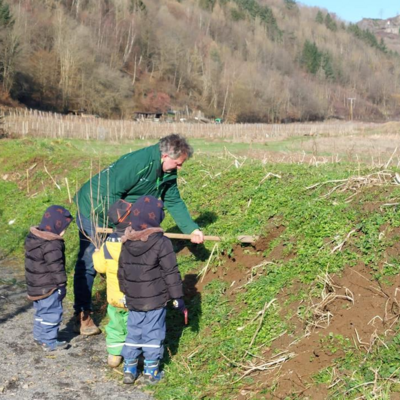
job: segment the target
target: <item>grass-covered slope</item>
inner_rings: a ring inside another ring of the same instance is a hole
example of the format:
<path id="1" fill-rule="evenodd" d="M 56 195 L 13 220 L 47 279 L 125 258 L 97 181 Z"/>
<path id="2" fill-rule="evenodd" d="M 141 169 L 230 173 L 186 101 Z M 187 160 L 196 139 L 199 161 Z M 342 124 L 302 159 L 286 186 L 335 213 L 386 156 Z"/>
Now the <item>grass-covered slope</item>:
<path id="1" fill-rule="evenodd" d="M 400 195 L 400 186 L 396 184 L 394 171 L 382 172 L 359 166 L 339 163 L 316 166 L 305 164 L 264 164 L 260 161 L 234 157 L 230 147 L 225 142 L 220 152 L 201 152 L 186 164 L 179 177 L 180 192 L 193 216 L 202 226 L 206 234 L 223 236 L 223 243 L 206 242 L 203 247 L 175 241 L 189 309 L 190 325 L 184 329 L 181 316 L 170 309 L 164 367 L 168 378 L 154 389 L 156 399 L 299 398 L 328 398 L 388 398 L 396 389 L 399 376 L 397 346 L 400 341 L 397 328 L 400 307 L 396 299 L 397 276 L 400 268 L 398 249 L 400 222 L 396 205 Z M 75 213 L 75 204 L 70 204 L 66 180 L 71 194 L 90 176 L 125 152 L 142 146 L 143 142 L 129 146 L 70 141 L 26 140 L 0 140 L 0 254 L 23 259 L 23 241 L 30 226 L 38 223 L 45 208 L 52 204 L 62 204 Z M 74 225 L 66 234 L 67 266 L 71 278 L 77 250 L 77 229 Z M 240 234 L 259 235 L 261 239 L 253 246 L 239 246 L 234 240 Z M 96 287 L 96 307 L 104 312 L 104 282 L 99 278 Z M 167 230 L 177 230 L 171 218 L 167 217 L 162 226 Z M 204 278 L 196 276 L 202 270 Z"/>

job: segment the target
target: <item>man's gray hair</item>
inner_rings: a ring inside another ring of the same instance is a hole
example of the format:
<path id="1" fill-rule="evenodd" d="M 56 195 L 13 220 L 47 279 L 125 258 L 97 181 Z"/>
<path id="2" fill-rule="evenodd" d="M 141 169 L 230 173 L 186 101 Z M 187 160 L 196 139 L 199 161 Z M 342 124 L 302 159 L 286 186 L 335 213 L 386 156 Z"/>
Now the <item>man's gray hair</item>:
<path id="1" fill-rule="evenodd" d="M 178 134 L 171 134 L 162 138 L 159 143 L 160 150 L 162 155 L 167 155 L 173 159 L 178 159 L 180 156 L 185 155 L 189 158 L 192 156 L 194 151 L 187 141 L 184 137 Z"/>

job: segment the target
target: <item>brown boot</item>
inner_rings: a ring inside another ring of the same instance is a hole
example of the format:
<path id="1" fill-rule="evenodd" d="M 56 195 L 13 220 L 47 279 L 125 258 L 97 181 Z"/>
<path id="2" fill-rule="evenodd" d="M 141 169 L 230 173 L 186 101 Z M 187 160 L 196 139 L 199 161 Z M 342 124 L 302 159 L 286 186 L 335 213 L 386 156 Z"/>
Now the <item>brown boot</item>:
<path id="1" fill-rule="evenodd" d="M 119 366 L 121 364 L 122 360 L 122 356 L 118 355 L 113 355 L 109 354 L 108 356 L 108 360 L 107 361 L 109 366 L 113 368 L 115 368 Z"/>
<path id="2" fill-rule="evenodd" d="M 93 320 L 90 315 L 92 313 L 88 310 L 85 310 L 80 313 L 80 334 L 88 336 L 93 335 L 100 334 L 101 330 L 96 326 Z"/>
<path id="3" fill-rule="evenodd" d="M 81 313 L 75 313 L 73 319 L 74 317 L 73 324 L 73 329 L 74 333 L 80 334 L 81 320 Z"/>

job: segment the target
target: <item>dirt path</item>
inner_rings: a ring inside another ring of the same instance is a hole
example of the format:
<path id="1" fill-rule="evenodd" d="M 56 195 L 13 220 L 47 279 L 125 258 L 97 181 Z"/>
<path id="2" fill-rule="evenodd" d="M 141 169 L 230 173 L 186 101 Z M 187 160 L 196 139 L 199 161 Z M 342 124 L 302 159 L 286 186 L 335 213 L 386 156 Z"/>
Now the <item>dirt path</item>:
<path id="1" fill-rule="evenodd" d="M 66 340 L 71 344 L 68 349 L 50 353 L 46 353 L 33 342 L 32 332 L 33 310 L 32 303 L 26 299 L 26 293 L 23 269 L 9 261 L 0 263 L 0 399 L 47 400 L 60 399 L 64 400 L 85 399 L 152 400 L 151 396 L 129 385 L 122 385 L 122 375 L 119 379 L 112 376 L 110 368 L 106 365 L 106 357 L 104 335 L 99 335 L 85 338 L 74 334 L 69 323 L 72 312 L 72 305 L 65 301 L 64 306 L 65 312 L 59 336 L 62 340 Z"/>

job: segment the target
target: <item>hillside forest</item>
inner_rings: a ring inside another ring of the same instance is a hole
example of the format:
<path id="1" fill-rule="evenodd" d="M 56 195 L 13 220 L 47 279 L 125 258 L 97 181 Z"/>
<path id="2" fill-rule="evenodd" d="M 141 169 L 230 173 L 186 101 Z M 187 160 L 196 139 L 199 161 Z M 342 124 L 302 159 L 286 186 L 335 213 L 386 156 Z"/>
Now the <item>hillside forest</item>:
<path id="1" fill-rule="evenodd" d="M 163 112 L 170 110 L 202 111 L 207 117 L 222 118 L 228 122 L 282 122 L 322 120 L 332 118 L 378 121 L 399 117 L 400 87 L 400 57 L 369 31 L 343 21 L 323 9 L 306 7 L 292 0 L 0 0 L 0 105 L 19 106 L 64 113 L 78 109 L 107 118 L 131 118 L 134 111 Z"/>

